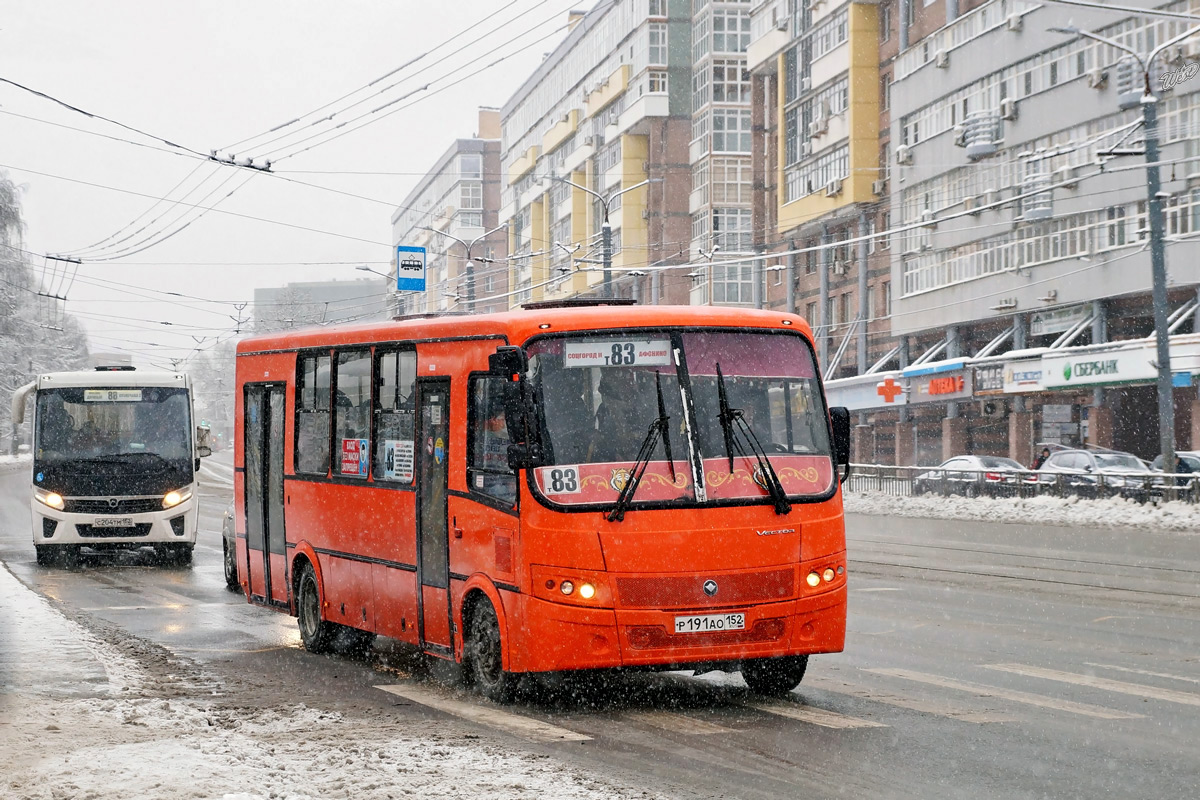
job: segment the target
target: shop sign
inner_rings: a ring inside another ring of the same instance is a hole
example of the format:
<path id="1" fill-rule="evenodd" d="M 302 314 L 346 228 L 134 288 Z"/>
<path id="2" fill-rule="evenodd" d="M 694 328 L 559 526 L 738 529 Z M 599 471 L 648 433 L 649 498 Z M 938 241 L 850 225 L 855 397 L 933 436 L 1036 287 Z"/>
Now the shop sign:
<path id="1" fill-rule="evenodd" d="M 1033 313 L 1030 319 L 1030 335 L 1034 337 L 1051 334 L 1064 333 L 1090 316 L 1090 305 L 1078 305 L 1069 307 Z"/>
<path id="2" fill-rule="evenodd" d="M 1042 364 L 1040 360 L 1017 361 L 1006 362 L 1003 367 L 1003 391 L 1007 394 L 1041 391 L 1044 387 L 1042 382 L 1043 374 Z"/>
<path id="3" fill-rule="evenodd" d="M 963 371 L 951 372 L 911 379 L 913 388 L 912 402 L 947 401 L 972 397 L 973 377 L 971 371 Z"/>
<path id="4" fill-rule="evenodd" d="M 1055 388 L 1149 382 L 1155 381 L 1157 371 L 1152 362 L 1153 352 L 1150 347 L 1139 347 L 1134 349 L 1092 353 L 1043 359 L 1044 381 L 1047 387 Z"/>
<path id="5" fill-rule="evenodd" d="M 1004 392 L 1004 364 L 997 363 L 984 366 L 974 367 L 974 391 L 976 396 L 996 395 Z"/>
<path id="6" fill-rule="evenodd" d="M 900 378 L 898 372 L 889 374 L 874 374 L 830 381 L 826 385 L 827 402 L 831 406 L 843 406 L 851 410 L 881 409 L 906 405 L 908 401 L 907 382 Z"/>

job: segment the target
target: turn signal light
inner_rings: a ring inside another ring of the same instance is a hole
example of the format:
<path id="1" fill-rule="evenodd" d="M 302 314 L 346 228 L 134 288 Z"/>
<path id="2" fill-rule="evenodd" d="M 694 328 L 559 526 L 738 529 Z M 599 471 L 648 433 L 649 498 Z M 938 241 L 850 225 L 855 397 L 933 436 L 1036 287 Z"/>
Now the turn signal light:
<path id="1" fill-rule="evenodd" d="M 571 595 L 575 589 L 573 582 L 567 580 L 563 580 L 560 585 L 560 590 L 563 595 Z"/>
<path id="2" fill-rule="evenodd" d="M 831 568 L 826 568 L 823 572 L 822 576 L 825 582 L 829 582 L 833 581 L 835 577 L 835 571 Z"/>

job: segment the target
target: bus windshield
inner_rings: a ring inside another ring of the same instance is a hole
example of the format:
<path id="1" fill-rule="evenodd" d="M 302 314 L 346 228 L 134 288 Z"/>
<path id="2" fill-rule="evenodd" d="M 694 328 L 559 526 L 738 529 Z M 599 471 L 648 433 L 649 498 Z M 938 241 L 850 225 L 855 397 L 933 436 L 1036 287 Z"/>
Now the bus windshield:
<path id="1" fill-rule="evenodd" d="M 719 365 L 730 409 L 739 412 L 790 497 L 822 496 L 833 488 L 833 475 L 827 415 L 810 348 L 801 336 L 753 331 L 601 333 L 538 339 L 529 345 L 530 375 L 541 411 L 546 465 L 533 471 L 536 486 L 554 504 L 610 503 L 616 498 L 658 413 L 658 393 L 661 386 L 674 464 L 668 464 L 663 443 L 656 445 L 633 505 L 661 502 L 680 504 L 717 501 L 769 500 L 765 478 L 746 436 L 735 436 L 734 453 L 727 453 L 720 415 L 717 370 Z M 734 455 L 734 470 L 729 469 L 729 455 Z"/>
<path id="2" fill-rule="evenodd" d="M 188 391 L 181 388 L 64 388 L 40 391 L 37 398 L 36 457 L 40 462 L 59 466 L 78 465 L 85 469 L 91 464 L 117 461 L 123 463 L 168 461 L 173 465 L 191 461 L 192 453 Z"/>

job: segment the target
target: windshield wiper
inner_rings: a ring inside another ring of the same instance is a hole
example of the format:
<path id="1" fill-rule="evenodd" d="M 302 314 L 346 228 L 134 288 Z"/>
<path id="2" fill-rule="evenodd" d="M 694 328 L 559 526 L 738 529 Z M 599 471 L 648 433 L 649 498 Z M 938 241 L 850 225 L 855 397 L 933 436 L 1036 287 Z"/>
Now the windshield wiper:
<path id="1" fill-rule="evenodd" d="M 735 429 L 749 445 L 757 462 L 773 504 L 777 516 L 791 512 L 791 504 L 774 468 L 753 431 L 745 421 L 742 410 L 731 408 L 729 404 L 723 375 L 718 362 L 716 366 L 719 407 L 719 418 L 722 429 L 730 473 L 733 474 L 733 463 L 735 449 L 744 458 L 745 450 L 737 439 Z"/>
<path id="2" fill-rule="evenodd" d="M 666 413 L 659 372 L 655 372 L 658 409 L 659 415 L 650 425 L 631 470 L 630 475 L 623 486 L 612 509 L 605 517 L 610 521 L 622 521 L 647 467 L 660 435 L 662 436 L 664 449 L 673 483 L 676 479 L 669 432 L 669 417 Z"/>

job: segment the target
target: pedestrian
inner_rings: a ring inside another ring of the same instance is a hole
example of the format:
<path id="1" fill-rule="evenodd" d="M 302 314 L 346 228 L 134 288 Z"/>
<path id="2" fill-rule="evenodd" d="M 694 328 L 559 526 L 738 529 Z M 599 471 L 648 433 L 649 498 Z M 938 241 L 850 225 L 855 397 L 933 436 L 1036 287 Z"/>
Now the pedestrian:
<path id="1" fill-rule="evenodd" d="M 1050 455 L 1050 451 L 1049 448 L 1043 448 L 1041 452 L 1035 458 L 1031 466 L 1031 471 L 1039 471 Z"/>

